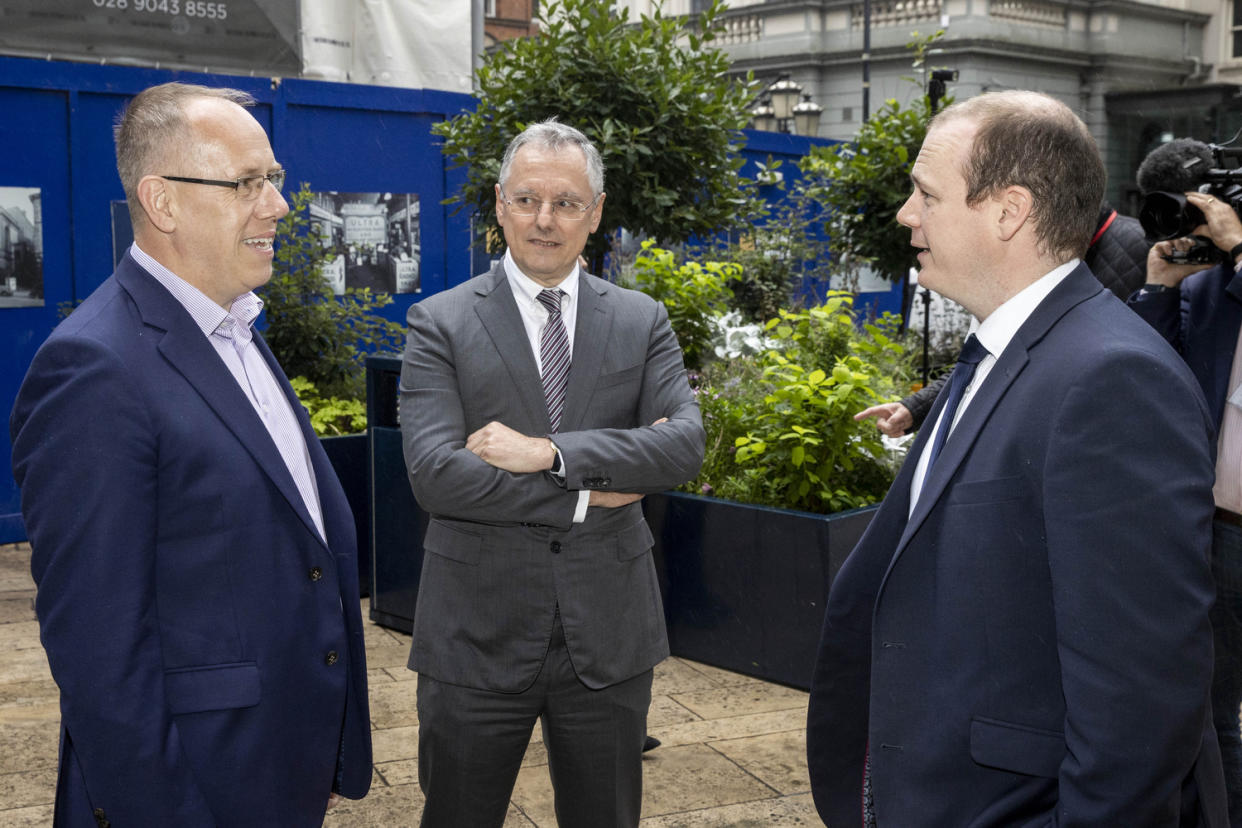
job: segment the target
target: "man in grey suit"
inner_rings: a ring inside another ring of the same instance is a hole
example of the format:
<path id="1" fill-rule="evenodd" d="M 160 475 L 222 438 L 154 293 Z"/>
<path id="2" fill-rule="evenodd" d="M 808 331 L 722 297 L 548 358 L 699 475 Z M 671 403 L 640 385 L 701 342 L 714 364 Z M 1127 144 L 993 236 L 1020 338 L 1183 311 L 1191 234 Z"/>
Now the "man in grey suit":
<path id="1" fill-rule="evenodd" d="M 508 145 L 496 188 L 496 212 L 509 250 L 491 272 L 411 307 L 399 402 L 405 457 L 414 496 L 430 515 L 409 667 L 419 673 L 419 781 L 426 798 L 422 826 L 501 826 L 534 722 L 541 721 L 560 826 L 635 826 L 641 811 L 641 760 L 654 666 L 669 653 L 648 527 L 638 502 L 643 494 L 675 487 L 698 473 L 705 433 L 663 305 L 580 271 L 577 259 L 602 216 L 604 173 L 598 151 L 580 131 L 552 120 L 531 126 Z"/>

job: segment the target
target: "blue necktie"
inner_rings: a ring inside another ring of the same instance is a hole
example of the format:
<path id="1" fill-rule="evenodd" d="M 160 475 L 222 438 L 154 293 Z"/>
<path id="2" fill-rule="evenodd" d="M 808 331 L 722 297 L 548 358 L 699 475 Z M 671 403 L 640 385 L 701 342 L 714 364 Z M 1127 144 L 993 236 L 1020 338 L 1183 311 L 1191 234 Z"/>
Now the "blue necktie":
<path id="1" fill-rule="evenodd" d="M 945 443 L 952 427 L 956 412 L 966 389 L 970 384 L 978 364 L 989 352 L 979 341 L 974 334 L 970 334 L 964 344 L 950 378 L 948 389 L 948 397 L 941 416 L 940 425 L 932 444 L 926 469 L 930 471 Z"/>

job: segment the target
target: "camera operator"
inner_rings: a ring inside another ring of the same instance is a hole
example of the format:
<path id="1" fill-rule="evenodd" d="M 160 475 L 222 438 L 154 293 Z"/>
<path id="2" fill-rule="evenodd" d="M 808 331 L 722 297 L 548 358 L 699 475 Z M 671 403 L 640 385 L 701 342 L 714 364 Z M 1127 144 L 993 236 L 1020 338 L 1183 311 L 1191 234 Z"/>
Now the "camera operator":
<path id="1" fill-rule="evenodd" d="M 1148 254 L 1147 284 L 1130 298 L 1129 305 L 1173 345 L 1187 362 L 1203 390 L 1217 425 L 1216 483 L 1213 492 L 1217 508 L 1213 525 L 1212 568 L 1217 587 L 1217 600 L 1210 617 L 1214 628 L 1215 666 L 1212 693 L 1214 724 L 1224 760 L 1231 826 L 1242 827 L 1242 738 L 1239 731 L 1239 710 L 1242 705 L 1242 361 L 1239 357 L 1242 317 L 1242 221 L 1231 205 L 1211 194 L 1187 192 L 1186 202 L 1202 211 L 1205 223 L 1193 229 L 1192 234 L 1209 240 L 1225 256 L 1223 261 L 1205 270 L 1203 264 L 1177 264 L 1167 260 L 1177 252 L 1184 253 L 1196 245 L 1191 237 L 1157 242 Z"/>

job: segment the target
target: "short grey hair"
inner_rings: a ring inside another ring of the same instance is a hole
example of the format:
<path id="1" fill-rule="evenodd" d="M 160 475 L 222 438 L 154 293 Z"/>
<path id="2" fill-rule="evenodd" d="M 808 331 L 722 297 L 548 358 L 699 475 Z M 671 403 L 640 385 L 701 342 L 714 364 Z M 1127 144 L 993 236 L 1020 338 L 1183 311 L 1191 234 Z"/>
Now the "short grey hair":
<path id="1" fill-rule="evenodd" d="M 523 146 L 533 145 L 557 152 L 567 146 L 577 146 L 585 157 L 588 182 L 592 190 L 592 196 L 598 196 L 604 189 L 605 174 L 603 162 L 599 152 L 591 141 L 578 129 L 559 122 L 554 117 L 528 126 L 510 142 L 504 154 L 499 174 L 499 183 L 503 189 L 508 179 L 514 157 Z"/>
<path id="2" fill-rule="evenodd" d="M 195 98 L 218 98 L 246 107 L 253 106 L 256 100 L 248 93 L 237 89 L 170 82 L 147 88 L 133 98 L 117 118 L 114 129 L 118 173 L 128 202 L 132 221 L 136 222 L 144 215 L 137 196 L 137 185 L 145 175 L 155 174 L 159 164 L 166 163 L 170 156 L 195 153 L 200 149 L 185 111 L 186 103 Z"/>

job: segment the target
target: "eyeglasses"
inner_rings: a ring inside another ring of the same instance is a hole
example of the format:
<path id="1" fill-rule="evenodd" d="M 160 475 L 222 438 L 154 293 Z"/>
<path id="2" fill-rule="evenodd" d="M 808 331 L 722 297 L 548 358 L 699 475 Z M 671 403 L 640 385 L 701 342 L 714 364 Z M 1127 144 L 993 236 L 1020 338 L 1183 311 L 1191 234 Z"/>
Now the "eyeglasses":
<path id="1" fill-rule="evenodd" d="M 230 188 L 235 190 L 240 198 L 244 200 L 251 200 L 256 198 L 262 193 L 264 182 L 270 182 L 278 192 L 282 189 L 287 173 L 286 169 L 279 169 L 263 175 L 244 176 L 234 180 L 220 180 L 173 176 L 159 176 L 167 180 L 217 186 Z"/>
<path id="2" fill-rule="evenodd" d="M 553 215 L 562 220 L 573 221 L 582 220 L 585 216 L 598 202 L 602 194 L 598 195 L 588 205 L 575 199 L 561 198 L 550 201 L 546 201 L 530 196 L 518 196 L 512 199 L 507 198 L 501 186 L 500 191 L 503 202 L 509 211 L 518 216 L 535 216 L 540 213 L 544 204 L 551 204 Z"/>

